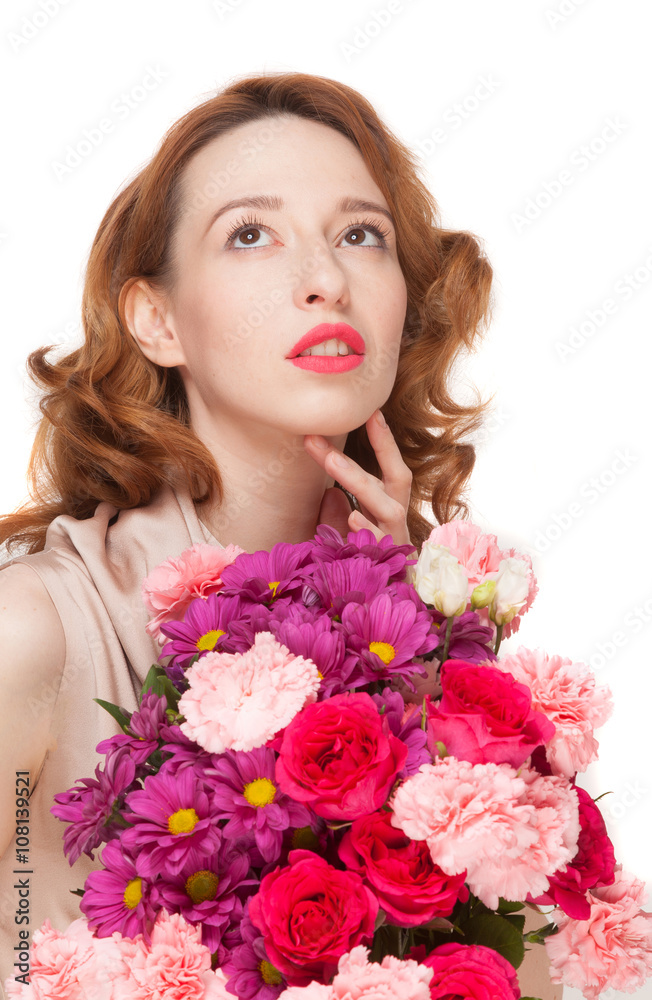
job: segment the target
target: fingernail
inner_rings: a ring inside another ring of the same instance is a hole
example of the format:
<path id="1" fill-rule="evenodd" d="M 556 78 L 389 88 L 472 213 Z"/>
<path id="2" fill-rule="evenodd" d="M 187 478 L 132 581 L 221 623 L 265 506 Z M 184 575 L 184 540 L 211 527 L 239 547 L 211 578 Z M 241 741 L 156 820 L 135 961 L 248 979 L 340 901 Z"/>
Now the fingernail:
<path id="1" fill-rule="evenodd" d="M 311 442 L 318 448 L 322 450 L 326 450 L 329 446 L 328 441 L 323 437 L 319 435 L 308 435 Z"/>
<path id="2" fill-rule="evenodd" d="M 386 427 L 387 425 L 386 421 L 382 412 L 379 408 L 376 413 L 376 419 L 378 424 L 383 427 Z"/>
<path id="3" fill-rule="evenodd" d="M 348 459 L 341 454 L 337 452 L 333 452 L 333 461 L 335 465 L 341 468 L 346 468 L 350 465 Z"/>

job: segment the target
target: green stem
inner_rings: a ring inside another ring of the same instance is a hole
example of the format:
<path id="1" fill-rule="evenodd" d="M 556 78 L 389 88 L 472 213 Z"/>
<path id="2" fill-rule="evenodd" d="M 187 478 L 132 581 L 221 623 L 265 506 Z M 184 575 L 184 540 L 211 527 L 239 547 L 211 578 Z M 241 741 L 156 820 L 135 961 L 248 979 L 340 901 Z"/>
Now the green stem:
<path id="1" fill-rule="evenodd" d="M 449 648 L 454 616 L 452 616 L 447 618 L 447 623 L 445 639 L 443 651 L 442 656 L 440 662 L 440 668 L 446 660 L 448 656 L 448 652 Z"/>
<path id="2" fill-rule="evenodd" d="M 499 650 L 502 638 L 503 629 L 503 625 L 497 625 L 496 640 L 494 650 L 495 654 L 498 654 L 498 650 Z"/>

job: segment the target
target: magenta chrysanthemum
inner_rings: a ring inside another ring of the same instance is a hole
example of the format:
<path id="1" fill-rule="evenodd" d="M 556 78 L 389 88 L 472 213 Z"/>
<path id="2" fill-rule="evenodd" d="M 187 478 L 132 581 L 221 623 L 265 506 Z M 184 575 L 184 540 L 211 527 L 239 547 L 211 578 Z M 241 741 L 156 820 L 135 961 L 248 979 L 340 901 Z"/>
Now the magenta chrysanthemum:
<path id="1" fill-rule="evenodd" d="M 157 872 L 166 871 L 175 875 L 181 870 L 190 852 L 194 850 L 202 854 L 212 854 L 220 843 L 220 834 L 209 797 L 192 767 L 180 770 L 174 775 L 167 774 L 163 766 L 159 773 L 145 778 L 144 789 L 132 791 L 126 798 L 126 806 L 132 811 L 125 816 L 134 825 L 122 833 L 121 841 L 128 850 L 140 852 L 139 859 L 147 876 L 152 877 Z"/>
<path id="2" fill-rule="evenodd" d="M 178 710 L 186 717 L 180 727 L 183 733 L 210 752 L 220 753 L 228 749 L 250 750 L 260 746 L 285 727 L 307 702 L 314 701 L 320 682 L 318 670 L 312 661 L 293 655 L 268 632 L 256 633 L 254 646 L 244 654 L 208 653 L 194 664 L 187 673 L 189 688 L 181 697 Z"/>
<path id="3" fill-rule="evenodd" d="M 132 758 L 136 765 L 143 763 L 153 753 L 157 750 L 161 726 L 166 722 L 167 698 L 156 695 L 153 691 L 149 690 L 142 699 L 139 709 L 133 712 L 129 721 L 130 734 L 120 733 L 99 743 L 96 748 L 98 753 L 107 754 L 120 747 L 128 747 Z"/>
<path id="4" fill-rule="evenodd" d="M 118 748 L 106 758 L 104 770 L 99 764 L 95 770 L 96 779 L 85 778 L 79 780 L 79 784 L 65 792 L 55 794 L 54 799 L 57 804 L 49 809 L 53 815 L 69 825 L 64 834 L 64 851 L 72 866 L 83 852 L 94 860 L 93 850 L 103 843 L 118 835 L 122 827 L 111 819 L 115 811 L 120 809 L 127 791 L 134 783 L 136 767 L 129 748 Z"/>
<path id="5" fill-rule="evenodd" d="M 281 595 L 300 595 L 306 578 L 305 567 L 313 547 L 311 542 L 297 543 L 276 543 L 269 552 L 265 550 L 242 554 L 229 566 L 224 569 L 222 576 L 225 594 L 237 594 L 252 601 L 267 603 L 274 600 Z"/>
<path id="6" fill-rule="evenodd" d="M 387 590 L 389 575 L 389 566 L 385 564 L 377 564 L 365 556 L 360 558 L 340 559 L 315 565 L 310 581 L 310 587 L 318 594 L 322 607 L 326 608 L 333 615 L 340 615 L 348 603 L 362 604 L 369 601 Z"/>
<path id="7" fill-rule="evenodd" d="M 151 877 L 144 856 L 130 854 L 119 840 L 113 840 L 104 847 L 100 858 L 105 869 L 91 872 L 87 877 L 84 887 L 84 894 L 80 901 L 80 908 L 98 937 L 109 937 L 115 931 L 119 931 L 123 936 L 132 938 L 141 933 L 148 942 L 158 907 L 158 895 L 153 883 L 155 875 Z"/>
<path id="8" fill-rule="evenodd" d="M 421 613 L 411 601 L 401 601 L 395 604 L 387 593 L 383 593 L 374 598 L 368 605 L 350 604 L 343 609 L 341 627 L 346 639 L 347 647 L 356 652 L 359 658 L 359 667 L 355 670 L 368 682 L 399 676 L 410 677 L 415 671 L 413 663 L 414 657 L 427 653 L 435 647 L 439 640 L 437 635 L 431 633 L 431 620 L 426 610 Z"/>
<path id="9" fill-rule="evenodd" d="M 240 617 L 244 613 L 245 603 L 237 596 L 227 596 L 215 592 L 204 599 L 195 599 L 189 605 L 182 621 L 171 621 L 160 625 L 160 632 L 170 639 L 161 649 L 161 657 L 171 657 L 166 666 L 166 672 L 175 680 L 185 669 L 194 656 L 201 656 L 210 651 L 221 651 L 224 647 L 224 641 L 228 636 L 228 626 L 231 621 Z"/>

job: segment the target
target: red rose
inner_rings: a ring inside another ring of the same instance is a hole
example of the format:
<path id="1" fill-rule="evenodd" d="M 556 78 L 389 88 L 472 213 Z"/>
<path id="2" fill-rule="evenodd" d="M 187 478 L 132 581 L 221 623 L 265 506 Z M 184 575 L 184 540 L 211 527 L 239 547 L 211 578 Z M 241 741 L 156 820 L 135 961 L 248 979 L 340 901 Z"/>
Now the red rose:
<path id="1" fill-rule="evenodd" d="M 421 957 L 425 951 L 423 947 L 412 950 L 408 956 L 433 969 L 433 976 L 430 984 L 431 1000 L 448 1000 L 452 997 L 483 998 L 494 1000 L 519 1000 L 521 995 L 514 967 L 494 949 L 481 945 L 465 945 L 448 943 L 438 947 L 426 958 Z"/>
<path id="2" fill-rule="evenodd" d="M 390 732 L 387 721 L 382 719 L 371 697 L 365 693 L 346 693 L 304 707 L 286 727 L 276 766 L 276 779 L 283 792 L 297 801 L 309 804 L 316 814 L 327 819 L 348 820 L 373 812 L 385 803 L 398 772 L 402 769 L 408 754 L 408 747 Z"/>
<path id="3" fill-rule="evenodd" d="M 429 705 L 429 721 L 428 746 L 434 756 L 437 751 L 436 742 L 443 743 L 448 754 L 471 763 L 507 763 L 516 768 L 520 767 L 538 745 L 547 743 L 554 736 L 555 726 L 543 713 L 533 710 L 531 704 L 531 692 L 527 686 L 516 681 L 512 675 L 492 666 L 471 664 L 461 660 L 447 660 L 441 670 L 442 696 L 439 703 Z"/>
<path id="4" fill-rule="evenodd" d="M 308 851 L 296 850 L 289 853 L 289 867 L 279 868 L 263 877 L 259 891 L 249 902 L 249 914 L 253 923 L 263 934 L 265 950 L 271 963 L 286 976 L 289 985 L 308 985 L 313 979 L 326 984 L 336 972 L 339 958 L 356 945 L 371 944 L 379 903 L 357 874 L 332 868 L 324 859 Z"/>
<path id="5" fill-rule="evenodd" d="M 349 869 L 356 871 L 375 894 L 390 923 L 402 926 L 416 926 L 426 923 L 436 917 L 450 915 L 458 898 L 466 902 L 468 891 L 464 884 L 466 872 L 453 876 L 447 875 L 432 861 L 426 841 L 412 840 L 391 824 L 392 812 L 386 811 L 356 819 L 345 835 L 339 847 L 339 856 Z"/>
<path id="6" fill-rule="evenodd" d="M 591 912 L 590 904 L 586 896 L 587 891 L 597 885 L 602 886 L 612 885 L 615 877 L 615 858 L 613 845 L 607 834 L 605 823 L 599 809 L 589 794 L 582 788 L 575 786 L 579 801 L 580 830 L 577 853 L 564 871 L 559 871 L 549 877 L 550 888 L 534 901 L 537 905 L 556 905 L 575 920 L 588 920 Z"/>

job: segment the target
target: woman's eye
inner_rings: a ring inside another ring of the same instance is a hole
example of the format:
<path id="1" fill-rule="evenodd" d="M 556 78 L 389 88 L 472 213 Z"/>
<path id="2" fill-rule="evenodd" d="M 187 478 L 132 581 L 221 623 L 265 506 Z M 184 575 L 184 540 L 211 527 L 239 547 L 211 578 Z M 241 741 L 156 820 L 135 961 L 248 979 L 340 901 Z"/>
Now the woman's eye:
<path id="1" fill-rule="evenodd" d="M 356 226 L 348 230 L 343 239 L 349 241 L 349 245 L 383 246 L 387 243 L 382 234 L 377 227 L 368 225 L 363 226 Z M 372 243 L 365 243 L 365 238 L 371 234 L 377 240 L 376 244 Z"/>
<path id="2" fill-rule="evenodd" d="M 227 235 L 226 245 L 238 250 L 251 246 L 262 248 L 272 246 L 271 242 L 261 242 L 261 236 L 271 238 L 262 224 L 254 219 L 246 219 L 238 222 Z M 370 222 L 355 223 L 346 231 L 341 239 L 347 246 L 384 247 L 388 245 L 388 232 Z M 376 242 L 368 242 L 367 239 L 371 235 Z"/>
<path id="3" fill-rule="evenodd" d="M 249 225 L 245 227 L 240 227 L 231 233 L 227 239 L 227 244 L 234 245 L 236 249 L 240 249 L 244 246 L 268 246 L 272 244 L 261 243 L 260 237 L 268 235 L 262 229 L 257 226 Z M 242 243 L 236 243 L 239 239 Z"/>

